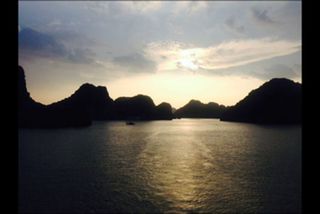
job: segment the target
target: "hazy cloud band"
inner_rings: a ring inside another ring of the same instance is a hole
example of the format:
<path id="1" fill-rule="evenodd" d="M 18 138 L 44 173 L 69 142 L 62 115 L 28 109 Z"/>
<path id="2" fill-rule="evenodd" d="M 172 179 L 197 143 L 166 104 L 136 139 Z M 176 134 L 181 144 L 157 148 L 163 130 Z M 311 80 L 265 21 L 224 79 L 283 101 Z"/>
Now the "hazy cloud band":
<path id="1" fill-rule="evenodd" d="M 297 41 L 277 40 L 269 38 L 262 38 L 260 39 L 234 40 L 207 47 L 191 47 L 181 43 L 171 42 L 150 43 L 145 50 L 145 53 L 154 61 L 158 63 L 158 70 L 165 70 L 176 69 L 182 66 L 193 70 L 198 68 L 210 70 L 221 69 L 245 65 L 251 63 L 273 58 L 275 57 L 288 55 L 301 50 L 301 41 Z"/>

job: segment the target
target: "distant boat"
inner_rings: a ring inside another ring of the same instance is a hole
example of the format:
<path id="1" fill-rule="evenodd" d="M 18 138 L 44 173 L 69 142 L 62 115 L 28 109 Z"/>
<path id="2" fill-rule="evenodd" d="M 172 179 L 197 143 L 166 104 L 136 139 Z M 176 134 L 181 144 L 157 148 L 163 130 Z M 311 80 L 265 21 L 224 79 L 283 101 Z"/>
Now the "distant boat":
<path id="1" fill-rule="evenodd" d="M 131 121 L 129 121 L 125 123 L 127 124 L 125 125 L 135 125 L 135 123 Z"/>

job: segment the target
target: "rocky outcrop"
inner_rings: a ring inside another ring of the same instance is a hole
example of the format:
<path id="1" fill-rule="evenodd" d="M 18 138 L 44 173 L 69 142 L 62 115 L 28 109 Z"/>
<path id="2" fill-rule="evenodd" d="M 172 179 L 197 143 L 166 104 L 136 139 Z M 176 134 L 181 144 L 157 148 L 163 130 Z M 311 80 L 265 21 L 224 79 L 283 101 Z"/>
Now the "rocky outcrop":
<path id="1" fill-rule="evenodd" d="M 177 118 L 220 118 L 221 114 L 224 112 L 226 107 L 213 102 L 207 103 L 209 104 L 204 104 L 197 100 L 192 100 L 184 106 L 178 109 L 174 112 L 174 116 Z"/>
<path id="2" fill-rule="evenodd" d="M 155 111 L 154 114 L 156 119 L 161 120 L 171 120 L 173 117 L 173 113 L 172 106 L 168 103 L 162 102 L 164 103 L 162 103 L 155 107 Z"/>
<path id="3" fill-rule="evenodd" d="M 143 95 L 139 95 L 132 97 L 120 97 L 114 101 L 115 117 L 116 119 L 125 120 L 172 120 L 172 109 L 170 104 L 166 103 L 161 103 L 160 105 L 156 106 L 151 98 L 147 96 Z"/>
<path id="4" fill-rule="evenodd" d="M 110 98 L 106 87 L 99 86 L 95 86 L 89 83 L 85 83 L 69 97 L 65 99 L 55 103 L 48 105 L 48 108 L 59 109 L 71 109 L 75 111 L 82 112 L 87 115 L 93 120 L 107 120 L 114 119 L 113 100 Z"/>
<path id="5" fill-rule="evenodd" d="M 91 120 L 88 116 L 81 111 L 75 110 L 71 108 L 55 108 L 43 105 L 34 101 L 27 90 L 24 71 L 20 65 L 18 68 L 18 127 L 23 128 L 51 128 L 68 127 L 72 127 L 87 126 L 91 124 Z"/>
<path id="6" fill-rule="evenodd" d="M 252 91 L 242 100 L 235 105 L 226 110 L 221 117 L 221 121 L 233 121 L 266 124 L 288 124 L 301 123 L 301 83 L 296 83 L 291 80 L 283 78 L 275 78 L 265 83 L 257 89 Z"/>
<path id="7" fill-rule="evenodd" d="M 164 103 L 156 106 L 150 97 L 143 95 L 139 95 L 132 97 L 121 97 L 113 101 L 110 97 L 106 87 L 97 86 L 87 83 L 84 84 L 69 97 L 49 105 L 44 105 L 34 101 L 27 90 L 23 67 L 19 66 L 18 91 L 18 121 L 19 127 L 32 128 L 48 128 L 71 127 L 76 127 L 87 126 L 91 124 L 93 120 L 168 120 L 172 119 L 172 109 L 170 104 Z"/>

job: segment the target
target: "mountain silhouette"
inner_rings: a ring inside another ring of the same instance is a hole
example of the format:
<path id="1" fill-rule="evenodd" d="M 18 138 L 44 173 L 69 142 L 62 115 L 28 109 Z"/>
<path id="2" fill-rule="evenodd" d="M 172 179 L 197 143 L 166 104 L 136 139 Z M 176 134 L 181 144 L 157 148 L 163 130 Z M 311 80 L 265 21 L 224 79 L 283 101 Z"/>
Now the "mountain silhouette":
<path id="1" fill-rule="evenodd" d="M 93 85 L 88 83 L 84 84 L 69 97 L 49 105 L 44 105 L 33 100 L 28 91 L 26 85 L 24 69 L 19 65 L 18 70 L 18 127 L 39 128 L 78 127 L 91 125 L 92 120 L 170 120 L 174 118 L 219 118 L 223 121 L 232 121 L 271 124 L 284 124 L 301 123 L 301 84 L 284 78 L 275 78 L 265 83 L 257 89 L 253 90 L 242 100 L 234 106 L 228 107 L 212 102 L 204 104 L 196 100 L 192 100 L 184 106 L 176 110 L 168 103 L 162 103 L 156 106 L 151 98 L 145 95 L 139 95 L 132 97 L 120 97 L 114 100 L 110 97 L 106 87 Z"/>
<path id="2" fill-rule="evenodd" d="M 283 78 L 274 78 L 264 84 L 258 88 L 252 91 L 242 100 L 235 105 L 229 108 L 222 114 L 221 119 L 223 121 L 231 121 L 246 122 L 268 124 L 288 124 L 301 123 L 301 83 L 296 83 L 291 80 Z"/>
<path id="3" fill-rule="evenodd" d="M 123 120 L 132 119 L 136 119 L 147 120 L 152 119 L 153 110 L 155 107 L 155 105 L 153 101 L 150 97 L 143 95 L 136 95 L 138 96 L 130 97 L 121 97 L 117 98 L 114 102 L 114 104 L 116 111 L 117 118 Z"/>
<path id="4" fill-rule="evenodd" d="M 114 119 L 113 100 L 110 98 L 106 87 L 100 86 L 95 86 L 89 83 L 85 83 L 69 97 L 57 102 L 48 105 L 48 108 L 61 109 L 71 109 L 79 112 L 83 112 L 89 116 L 93 120 L 105 120 Z"/>
<path id="5" fill-rule="evenodd" d="M 53 108 L 39 103 L 34 101 L 27 90 L 24 71 L 20 65 L 18 68 L 18 127 L 25 128 L 50 128 L 67 127 L 71 127 L 86 126 L 91 124 L 91 121 L 87 114 L 81 111 L 79 111 L 69 108 Z"/>
<path id="6" fill-rule="evenodd" d="M 24 110 L 28 111 L 34 109 L 40 109 L 44 107 L 44 105 L 34 101 L 27 90 L 25 78 L 25 74 L 23 69 L 20 65 L 18 68 L 18 98 L 20 107 L 19 110 Z"/>
<path id="7" fill-rule="evenodd" d="M 207 103 L 209 104 L 204 104 L 197 100 L 191 100 L 191 101 L 182 107 L 178 109 L 174 112 L 174 116 L 177 118 L 220 118 L 221 114 L 225 111 L 226 107 L 213 102 Z"/>
<path id="8" fill-rule="evenodd" d="M 156 106 L 151 98 L 147 96 L 143 95 L 139 95 L 132 97 L 119 97 L 114 101 L 114 105 L 117 119 L 126 120 L 138 119 L 139 120 L 170 120 L 173 118 L 171 105 L 167 103 L 161 103 L 160 105 Z"/>
<path id="9" fill-rule="evenodd" d="M 173 117 L 173 112 L 174 110 L 170 104 L 165 102 L 162 102 L 162 103 L 155 107 L 155 117 L 160 120 L 171 120 Z"/>
<path id="10" fill-rule="evenodd" d="M 170 120 L 173 118 L 171 105 L 167 103 L 161 103 L 160 105 L 156 106 L 150 97 L 143 95 L 139 95 L 132 97 L 121 97 L 113 101 L 110 97 L 106 87 L 101 86 L 97 86 L 87 83 L 84 84 L 69 97 L 49 105 L 44 105 L 33 100 L 27 90 L 24 71 L 20 65 L 17 72 L 19 72 L 18 79 L 18 123 L 19 127 L 32 128 L 48 128 L 71 127 L 76 127 L 87 126 L 91 124 L 93 120 Z"/>

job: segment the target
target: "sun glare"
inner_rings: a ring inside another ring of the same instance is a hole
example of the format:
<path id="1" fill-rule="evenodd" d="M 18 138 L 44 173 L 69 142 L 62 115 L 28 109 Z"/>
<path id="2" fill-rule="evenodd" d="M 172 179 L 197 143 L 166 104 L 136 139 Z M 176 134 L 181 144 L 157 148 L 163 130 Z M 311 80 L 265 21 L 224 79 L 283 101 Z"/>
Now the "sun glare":
<path id="1" fill-rule="evenodd" d="M 192 61 L 188 59 L 183 59 L 179 61 L 180 65 L 185 68 L 193 70 L 197 70 L 198 69 L 198 65 L 197 65 Z"/>
<path id="2" fill-rule="evenodd" d="M 179 57 L 180 58 L 178 62 L 178 63 L 181 67 L 186 68 L 192 70 L 196 70 L 200 67 L 196 64 L 197 59 L 196 58 L 196 53 L 192 50 L 194 49 L 187 49 L 185 50 L 180 50 Z"/>

